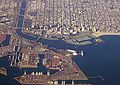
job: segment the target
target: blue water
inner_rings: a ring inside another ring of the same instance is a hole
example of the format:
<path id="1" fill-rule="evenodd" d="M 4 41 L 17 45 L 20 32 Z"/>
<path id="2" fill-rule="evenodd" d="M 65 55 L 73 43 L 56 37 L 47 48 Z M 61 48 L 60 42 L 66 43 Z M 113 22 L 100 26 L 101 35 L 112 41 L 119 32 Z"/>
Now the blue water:
<path id="1" fill-rule="evenodd" d="M 104 42 L 98 45 L 93 45 L 81 46 L 77 46 L 71 45 L 59 40 L 57 44 L 56 42 L 58 41 L 45 42 L 47 41 L 43 42 L 43 43 L 48 45 L 48 47 L 55 47 L 59 49 L 73 49 L 78 51 L 83 50 L 85 52 L 85 56 L 83 57 L 77 56 L 72 59 L 77 63 L 77 64 L 80 68 L 85 74 L 87 77 L 98 76 L 98 75 L 102 76 L 105 80 L 106 81 L 99 81 L 101 82 L 95 81 L 93 82 L 97 83 L 97 84 L 94 85 L 101 85 L 98 83 L 104 82 L 107 84 L 105 85 L 119 85 L 120 83 L 119 79 L 120 71 L 120 54 L 119 49 L 120 51 L 120 44 L 119 46 L 120 40 L 120 36 L 104 36 L 100 37 L 104 40 Z M 8 77 L 11 78 L 16 77 L 14 76 L 22 75 L 24 71 L 23 69 L 9 67 L 9 62 L 7 59 L 0 59 L 0 66 L 3 66 L 7 68 L 8 72 Z M 43 71 L 45 74 L 47 69 L 44 67 L 39 65 L 39 68 L 37 69 L 27 69 L 27 73 L 29 73 L 33 71 Z M 15 85 L 17 84 L 13 84 L 11 85 Z M 7 61 L 8 63 L 6 63 Z M 17 74 L 16 72 L 17 70 Z M 7 85 L 6 83 L 5 85 Z"/>
<path id="2" fill-rule="evenodd" d="M 78 56 L 74 57 L 73 59 L 77 64 L 80 68 L 85 74 L 88 77 L 97 76 L 99 75 L 103 77 L 104 79 L 104 81 L 103 82 L 100 78 L 99 82 L 98 80 L 94 80 L 94 85 L 105 85 L 106 82 L 106 85 L 120 85 L 119 77 L 120 73 L 120 54 L 119 49 L 120 51 L 120 36 L 103 36 L 101 37 L 105 42 L 102 43 L 98 45 L 92 44 L 94 45 L 81 46 L 77 46 L 65 43 L 64 41 L 58 40 L 46 40 L 41 39 L 37 42 L 40 42 L 44 44 L 44 45 L 48 45 L 48 47 L 52 47 L 60 49 L 71 49 L 79 51 L 83 50 L 85 52 L 85 56 L 84 57 Z M 0 66 L 2 66 L 6 67 L 8 72 L 8 76 L 6 77 L 5 78 L 8 82 L 7 84 L 4 84 L 4 82 L 2 82 L 4 78 L 3 78 L 0 75 L 0 85 L 18 85 L 17 84 L 15 80 L 10 80 L 14 77 L 22 75 L 24 71 L 24 69 L 16 68 L 9 67 L 9 62 L 7 58 L 3 59 L 4 58 L 0 59 Z M 18 35 L 26 39 L 35 41 L 39 37 L 36 37 L 22 33 L 22 31 L 21 31 L 23 23 L 24 15 L 26 7 L 26 2 L 27 1 L 23 0 L 19 17 L 18 21 L 18 25 L 17 34 Z M 26 69 L 28 73 L 32 72 L 33 71 L 43 71 L 45 74 L 47 69 L 41 65 L 39 63 L 39 68 L 37 69 Z M 90 79 L 92 80 L 91 77 Z"/>
<path id="3" fill-rule="evenodd" d="M 120 71 L 120 61 L 119 63 L 120 59 L 120 51 L 119 53 L 120 47 L 120 36 L 104 36 L 101 38 L 105 40 L 105 42 L 100 44 L 101 45 L 93 45 L 87 46 L 83 48 L 85 51 L 85 57 L 78 57 L 74 58 L 74 59 L 79 66 L 88 77 L 91 76 L 95 76 L 100 75 L 105 79 L 106 85 L 119 85 L 120 83 L 119 79 Z"/>
<path id="4" fill-rule="evenodd" d="M 120 61 L 119 63 L 120 59 L 120 51 L 119 53 L 120 47 L 120 36 L 103 36 L 101 37 L 104 41 L 105 42 L 98 44 L 100 45 L 94 45 L 96 44 L 92 45 L 82 46 L 77 46 L 68 44 L 63 41 L 60 40 L 58 41 L 41 40 L 42 43 L 48 45 L 48 47 L 54 47 L 60 49 L 69 49 L 78 50 L 76 51 L 84 50 L 85 52 L 85 56 L 83 57 L 78 57 L 80 56 L 73 58 L 74 60 L 77 64 L 83 71 L 88 77 L 95 76 L 99 76 L 99 75 L 103 77 L 105 80 L 106 85 L 119 85 L 120 83 L 119 79 L 120 71 Z"/>
<path id="5" fill-rule="evenodd" d="M 2 42 L 0 43 L 0 47 L 9 45 L 10 37 L 10 35 L 6 35 L 6 39 Z"/>
<path id="6" fill-rule="evenodd" d="M 49 46 L 47 47 L 54 47 L 60 49 L 69 49 L 78 50 L 76 51 L 84 50 L 85 52 L 85 56 L 83 57 L 74 57 L 73 59 L 77 64 L 83 71 L 86 75 L 86 76 L 90 77 L 95 76 L 99 76 L 99 75 L 103 77 L 105 80 L 106 85 L 119 85 L 120 83 L 119 79 L 120 71 L 120 61 L 119 63 L 120 59 L 120 51 L 119 53 L 120 47 L 120 36 L 104 36 L 100 37 L 104 40 L 104 42 L 99 44 L 100 45 L 97 45 L 93 44 L 95 45 L 80 46 L 76 46 L 68 44 L 63 41 L 49 41 L 45 40 L 47 41 L 43 41 L 41 42 L 45 44 Z"/>

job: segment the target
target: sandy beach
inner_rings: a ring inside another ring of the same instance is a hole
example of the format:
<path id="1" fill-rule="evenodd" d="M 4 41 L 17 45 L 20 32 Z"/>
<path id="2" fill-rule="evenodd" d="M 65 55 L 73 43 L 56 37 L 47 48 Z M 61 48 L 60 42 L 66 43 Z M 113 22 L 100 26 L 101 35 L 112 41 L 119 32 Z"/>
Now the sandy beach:
<path id="1" fill-rule="evenodd" d="M 112 33 L 108 32 L 110 33 L 104 32 L 95 32 L 91 34 L 97 37 L 99 37 L 105 35 L 120 35 L 120 33 Z"/>

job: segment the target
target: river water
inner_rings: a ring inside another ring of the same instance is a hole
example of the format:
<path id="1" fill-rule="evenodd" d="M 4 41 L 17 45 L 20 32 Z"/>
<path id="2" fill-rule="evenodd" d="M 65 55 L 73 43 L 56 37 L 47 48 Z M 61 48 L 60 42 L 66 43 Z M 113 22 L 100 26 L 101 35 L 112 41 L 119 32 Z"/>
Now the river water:
<path id="1" fill-rule="evenodd" d="M 81 46 L 77 46 L 68 44 L 63 41 L 59 40 L 60 41 L 51 41 L 47 42 L 47 40 L 42 43 L 48 45 L 48 47 L 54 47 L 60 49 L 71 49 L 76 50 L 78 51 L 83 50 L 85 54 L 82 58 L 82 56 L 77 56 L 72 59 L 77 63 L 77 64 L 79 67 L 84 73 L 87 77 L 102 76 L 104 79 L 104 81 L 99 81 L 101 82 L 95 81 L 93 82 L 97 83 L 94 85 L 105 85 L 100 83 L 105 81 L 106 85 L 119 85 L 120 83 L 119 79 L 120 71 L 120 54 L 119 49 L 120 51 L 120 36 L 103 36 L 101 37 L 104 41 L 104 42 L 97 45 L 93 44 L 94 45 Z M 12 80 L 11 78 L 22 75 L 24 71 L 24 69 L 15 68 L 11 67 L 9 67 L 9 60 L 7 58 L 4 58 L 0 59 L 0 66 L 5 66 L 3 67 L 7 68 L 8 74 L 8 76 L 6 76 L 6 81 L 8 81 L 10 82 L 2 85 L 11 85 L 8 83 L 12 82 L 10 83 L 13 85 L 17 85 L 17 82 Z M 41 66 L 38 67 L 40 68 L 34 69 L 26 69 L 27 73 L 29 73 L 33 71 L 43 71 L 45 74 L 47 70 L 45 67 Z M 0 77 L 0 85 L 6 82 L 2 82 L 1 79 L 5 79 Z M 16 82 L 15 84 L 11 83 L 13 82 L 11 81 Z"/>
<path id="2" fill-rule="evenodd" d="M 120 52 L 119 53 L 120 47 L 120 36 L 104 36 L 100 37 L 104 40 L 104 42 L 97 45 L 97 44 L 88 45 L 84 46 L 77 46 L 65 43 L 64 41 L 60 40 L 48 40 L 42 39 L 37 42 L 40 42 L 44 44 L 44 45 L 48 45 L 48 47 L 53 47 L 59 49 L 72 49 L 78 51 L 79 51 L 83 50 L 85 54 L 84 57 L 78 56 L 74 57 L 73 59 L 84 73 L 85 73 L 85 75 L 91 79 L 91 77 L 99 76 L 103 76 L 102 77 L 104 80 L 101 79 L 100 81 L 96 80 L 93 81 L 95 85 L 119 85 L 120 83 L 119 79 L 120 71 Z M 24 69 L 9 67 L 10 62 L 9 61 L 6 57 L 0 59 L 0 67 L 2 66 L 6 68 L 7 68 L 8 74 L 8 76 L 0 76 L 0 85 L 19 85 L 16 81 L 11 78 L 22 75 L 24 71 Z M 21 15 L 24 15 L 26 6 L 26 0 L 23 0 L 20 13 L 18 20 L 18 26 L 17 35 L 18 35 L 26 39 L 31 40 L 35 40 L 39 37 L 35 37 L 25 34 L 23 34 L 21 30 L 22 28 L 22 23 L 24 18 L 25 17 Z M 29 73 L 33 71 L 43 71 L 45 74 L 48 69 L 40 65 L 39 64 L 39 68 L 35 69 L 26 69 L 27 73 Z"/>

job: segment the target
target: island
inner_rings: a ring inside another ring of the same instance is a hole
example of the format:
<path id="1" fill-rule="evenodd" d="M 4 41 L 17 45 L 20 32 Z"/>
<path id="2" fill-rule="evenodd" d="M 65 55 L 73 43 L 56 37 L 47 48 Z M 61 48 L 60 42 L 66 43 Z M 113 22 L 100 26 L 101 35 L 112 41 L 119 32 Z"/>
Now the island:
<path id="1" fill-rule="evenodd" d="M 0 67 L 0 74 L 5 75 L 7 75 L 7 72 L 5 68 L 4 67 Z"/>

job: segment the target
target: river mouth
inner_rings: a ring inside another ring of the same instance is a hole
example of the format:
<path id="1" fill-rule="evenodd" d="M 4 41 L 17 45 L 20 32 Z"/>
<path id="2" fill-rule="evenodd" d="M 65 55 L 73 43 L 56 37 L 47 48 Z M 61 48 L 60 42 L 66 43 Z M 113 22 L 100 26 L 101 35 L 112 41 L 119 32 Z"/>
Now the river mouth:
<path id="1" fill-rule="evenodd" d="M 46 41 L 42 44 L 45 44 L 49 46 L 47 47 L 52 47 L 60 49 L 73 49 L 78 51 L 82 49 L 83 50 L 85 51 L 85 56 L 83 57 L 77 56 L 72 59 L 76 62 L 76 63 L 81 69 L 85 74 L 88 77 L 94 77 L 99 75 L 103 77 L 105 81 L 106 85 L 118 85 L 120 83 L 119 81 L 119 77 L 118 75 L 120 71 L 120 69 L 118 65 L 120 64 L 119 61 L 120 59 L 119 54 L 120 56 L 119 49 L 120 49 L 119 44 L 120 40 L 119 36 L 103 36 L 100 38 L 104 39 L 105 42 L 102 43 L 98 45 L 79 46 L 76 47 L 76 46 L 64 43 L 63 41 L 59 41 L 58 40 L 59 45 L 54 43 L 58 42 L 57 41 L 55 42 L 56 41 L 51 41 L 51 43 L 47 43 Z M 5 66 L 9 72 L 10 73 L 12 73 L 8 75 L 11 76 L 15 77 L 15 74 L 16 76 L 21 75 L 25 72 L 24 71 L 23 69 L 17 69 L 17 71 L 21 74 L 16 75 L 14 69 L 16 69 L 16 68 L 9 68 L 8 64 L 10 64 L 5 62 L 9 62 L 8 61 L 5 57 L 5 59 L 0 59 L 0 61 L 3 61 L 0 64 L 0 66 Z M 36 71 L 34 70 L 27 69 L 28 73 L 33 72 L 31 71 Z M 104 82 L 100 80 L 99 82 L 97 85 L 101 85 L 99 83 Z M 96 81 L 93 79 L 96 83 L 97 82 L 99 81 Z M 43 70 L 42 68 L 41 70 Z M 95 69 L 92 69 L 93 68 Z"/>
<path id="2" fill-rule="evenodd" d="M 120 47 L 119 46 L 120 40 L 119 36 L 101 36 L 102 39 L 106 41 L 105 42 L 100 44 L 101 45 L 94 45 L 79 46 L 68 44 L 63 41 L 59 40 L 46 40 L 40 39 L 39 42 L 43 43 L 43 44 L 48 46 L 49 47 L 53 47 L 59 49 L 72 49 L 77 51 L 84 50 L 85 52 L 85 56 L 83 57 L 77 56 L 73 59 L 77 64 L 83 71 L 88 77 L 97 76 L 99 75 L 103 77 L 106 84 L 107 85 L 118 85 L 120 84 L 119 79 L 120 69 L 118 65 L 120 65 L 120 59 L 119 55 L 120 55 L 119 51 Z M 1 59 L 0 60 L 1 61 L 3 62 L 1 64 L 0 62 L 0 66 L 5 66 L 10 74 L 7 76 L 12 78 L 14 78 L 13 77 L 22 75 L 24 73 L 24 69 L 14 68 L 9 67 L 8 65 L 9 63 L 8 60 L 4 59 L 5 60 Z M 17 34 L 20 36 L 29 40 L 34 40 L 38 39 L 38 37 L 28 36 L 27 34 L 23 34 L 21 30 L 22 28 L 22 24 L 21 22 L 23 22 L 23 17 L 20 15 L 19 17 L 21 18 L 20 24 L 18 25 Z M 28 73 L 35 70 L 27 69 Z M 103 85 L 105 84 L 100 84 L 100 82 L 96 85 Z M 23 15 L 24 15 L 24 12 L 19 12 Z M 25 6 L 24 5 L 21 7 L 25 9 Z M 18 74 L 16 74 L 16 71 L 18 71 Z M 24 2 L 22 3 L 25 3 L 25 0 L 23 0 Z M 45 69 L 40 69 L 43 70 L 45 71 Z M 17 84 L 13 84 L 11 85 L 15 85 Z M 7 85 L 9 83 L 5 84 Z M 20 10 L 23 11 L 25 10 Z M 7 61 L 8 63 L 6 63 Z M 96 81 L 95 82 L 96 84 Z"/>

